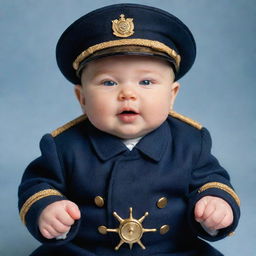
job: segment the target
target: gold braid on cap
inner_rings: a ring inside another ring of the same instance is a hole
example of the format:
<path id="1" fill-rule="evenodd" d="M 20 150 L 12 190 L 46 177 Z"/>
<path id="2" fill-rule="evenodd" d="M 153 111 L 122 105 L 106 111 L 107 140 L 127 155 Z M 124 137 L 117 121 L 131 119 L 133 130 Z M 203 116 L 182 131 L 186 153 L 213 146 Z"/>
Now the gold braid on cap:
<path id="1" fill-rule="evenodd" d="M 77 57 L 73 63 L 73 69 L 78 70 L 80 63 L 89 56 L 97 51 L 112 47 L 121 46 L 132 45 L 148 47 L 156 50 L 160 52 L 163 52 L 167 54 L 175 60 L 175 64 L 177 69 L 179 68 L 181 59 L 180 55 L 177 54 L 175 50 L 174 50 L 162 43 L 158 41 L 145 39 L 122 39 L 118 40 L 114 40 L 101 43 L 92 46 L 85 50 Z"/>

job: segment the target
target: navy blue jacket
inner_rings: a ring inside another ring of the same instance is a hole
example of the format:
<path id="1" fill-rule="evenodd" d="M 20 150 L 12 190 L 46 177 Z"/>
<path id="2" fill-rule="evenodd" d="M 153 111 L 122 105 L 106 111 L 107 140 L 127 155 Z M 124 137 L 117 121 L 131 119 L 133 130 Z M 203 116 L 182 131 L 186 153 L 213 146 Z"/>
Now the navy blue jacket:
<path id="1" fill-rule="evenodd" d="M 82 255 L 86 256 L 105 255 L 131 255 L 138 256 L 149 255 L 184 256 L 223 255 L 198 237 L 212 241 L 221 239 L 233 232 L 237 225 L 240 213 L 239 206 L 239 200 L 230 183 L 228 174 L 220 165 L 217 160 L 211 153 L 211 138 L 206 128 L 198 129 L 170 115 L 167 120 L 157 129 L 143 137 L 131 152 L 118 138 L 100 131 L 91 124 L 88 119 L 82 117 L 78 121 L 62 127 L 62 132 L 44 135 L 40 143 L 41 156 L 32 162 L 25 171 L 19 189 L 19 206 L 21 218 L 33 236 L 44 244 L 31 255 Z M 37 223 L 41 211 L 49 204 L 62 199 L 71 200 L 79 206 L 81 213 L 81 219 L 75 222 L 65 240 L 46 239 L 40 234 Z M 211 236 L 202 229 L 201 225 L 194 220 L 194 206 L 199 199 L 207 195 L 221 197 L 229 203 L 233 210 L 234 218 L 233 224 L 227 228 L 220 230 L 217 236 Z M 103 226 L 112 229 L 118 228 L 120 224 L 113 215 L 113 211 L 124 219 L 128 219 L 131 206 L 133 218 L 139 220 L 146 212 L 150 213 L 143 221 L 142 226 L 146 229 L 157 229 L 157 232 L 144 232 L 140 241 L 147 248 L 143 250 L 139 244 L 134 243 L 132 249 L 125 243 L 117 250 L 113 249 L 120 243 L 119 233 L 100 234 L 98 227 Z M 97 206 L 94 201 L 96 196 L 103 197 L 104 205 Z M 167 200 L 162 207 L 158 207 L 157 201 L 164 196 Z M 159 229 L 166 224 L 170 230 L 164 234 L 160 234 Z"/>

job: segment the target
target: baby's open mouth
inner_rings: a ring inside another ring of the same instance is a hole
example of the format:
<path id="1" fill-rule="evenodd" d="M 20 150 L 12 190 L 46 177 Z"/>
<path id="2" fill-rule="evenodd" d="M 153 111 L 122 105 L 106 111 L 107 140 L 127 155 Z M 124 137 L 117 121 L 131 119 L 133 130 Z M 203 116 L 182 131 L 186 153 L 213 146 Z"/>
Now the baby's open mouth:
<path id="1" fill-rule="evenodd" d="M 132 111 L 123 111 L 119 114 L 138 114 L 136 112 L 131 110 Z"/>
<path id="2" fill-rule="evenodd" d="M 133 110 L 124 110 L 122 111 L 118 114 L 119 119 L 123 122 L 126 123 L 133 123 L 137 118 L 139 114 L 139 113 Z"/>

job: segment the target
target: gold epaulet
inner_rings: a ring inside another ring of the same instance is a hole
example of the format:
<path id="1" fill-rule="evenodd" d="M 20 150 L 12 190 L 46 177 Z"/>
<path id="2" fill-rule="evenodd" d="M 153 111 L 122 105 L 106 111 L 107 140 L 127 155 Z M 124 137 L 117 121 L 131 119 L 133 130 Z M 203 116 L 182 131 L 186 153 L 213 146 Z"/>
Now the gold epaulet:
<path id="1" fill-rule="evenodd" d="M 189 124 L 190 125 L 200 130 L 204 127 L 199 123 L 193 120 L 188 117 L 182 115 L 172 110 L 169 113 L 169 115 L 182 121 Z"/>
<path id="2" fill-rule="evenodd" d="M 57 136 L 68 129 L 85 120 L 86 118 L 87 120 L 87 116 L 84 114 L 75 119 L 69 122 L 58 128 L 52 132 L 51 133 L 52 136 L 55 137 Z"/>

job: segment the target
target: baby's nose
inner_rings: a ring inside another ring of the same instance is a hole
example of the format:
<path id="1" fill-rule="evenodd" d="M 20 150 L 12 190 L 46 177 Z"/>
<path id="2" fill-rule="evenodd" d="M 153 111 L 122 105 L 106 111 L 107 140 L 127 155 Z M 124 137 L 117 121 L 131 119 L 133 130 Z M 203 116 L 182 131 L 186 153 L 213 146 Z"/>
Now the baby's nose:
<path id="1" fill-rule="evenodd" d="M 127 100 L 136 100 L 137 98 L 135 91 L 130 88 L 123 88 L 120 92 L 118 96 L 118 100 L 122 101 Z"/>

